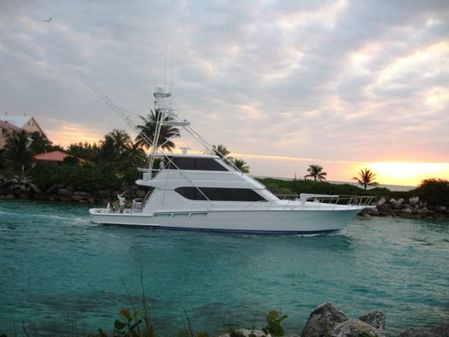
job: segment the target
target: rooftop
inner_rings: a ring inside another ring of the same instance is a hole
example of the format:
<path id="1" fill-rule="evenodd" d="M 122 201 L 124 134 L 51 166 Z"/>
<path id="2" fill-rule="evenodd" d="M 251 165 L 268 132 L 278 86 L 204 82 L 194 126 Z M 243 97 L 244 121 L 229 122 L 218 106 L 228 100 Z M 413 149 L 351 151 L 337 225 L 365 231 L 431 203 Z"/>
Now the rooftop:
<path id="1" fill-rule="evenodd" d="M 16 127 L 21 128 L 32 118 L 32 116 L 20 115 L 8 115 L 4 114 L 6 115 L 0 115 L 0 121 L 5 121 L 16 126 Z"/>
<path id="2" fill-rule="evenodd" d="M 34 156 L 33 159 L 37 161 L 46 161 L 59 162 L 63 162 L 65 158 L 70 156 L 69 154 L 61 151 L 50 151 L 52 152 L 41 153 Z"/>

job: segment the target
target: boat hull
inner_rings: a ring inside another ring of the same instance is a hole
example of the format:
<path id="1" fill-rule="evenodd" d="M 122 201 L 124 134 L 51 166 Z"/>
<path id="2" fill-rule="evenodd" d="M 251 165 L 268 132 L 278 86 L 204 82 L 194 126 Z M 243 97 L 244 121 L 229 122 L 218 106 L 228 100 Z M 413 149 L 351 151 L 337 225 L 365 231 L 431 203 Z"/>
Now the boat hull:
<path id="1" fill-rule="evenodd" d="M 233 211 L 219 210 L 215 211 L 171 212 L 157 212 L 151 215 L 140 213 L 107 213 L 99 209 L 90 209 L 92 223 L 114 225 L 152 227 L 179 230 L 194 230 L 228 232 L 253 233 L 305 234 L 330 232 L 343 229 L 348 223 L 360 210 L 358 207 L 349 209 L 327 210 L 253 210 Z"/>

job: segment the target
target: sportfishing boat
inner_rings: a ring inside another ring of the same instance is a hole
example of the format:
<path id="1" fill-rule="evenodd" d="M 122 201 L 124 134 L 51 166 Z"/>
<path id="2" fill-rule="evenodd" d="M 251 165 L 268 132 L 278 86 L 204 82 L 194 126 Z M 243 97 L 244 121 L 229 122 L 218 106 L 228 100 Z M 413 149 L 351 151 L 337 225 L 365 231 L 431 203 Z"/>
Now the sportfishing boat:
<path id="1" fill-rule="evenodd" d="M 98 224 L 109 224 L 129 226 L 145 226 L 168 229 L 216 231 L 225 232 L 304 234 L 337 231 L 345 227 L 352 218 L 370 203 L 370 198 L 344 199 L 338 196 L 303 194 L 294 200 L 282 200 L 269 191 L 264 185 L 241 171 L 229 160 L 192 128 L 187 120 L 181 118 L 171 107 L 170 92 L 160 86 L 154 93 L 155 111 L 159 112 L 153 139 L 146 139 L 152 149 L 148 168 L 140 169 L 143 177 L 135 182 L 147 191 L 145 198 L 132 200 L 132 206 L 125 208 L 124 199 L 121 195 L 121 207 L 115 210 L 110 207 L 90 209 L 91 221 Z M 166 153 L 158 142 L 161 129 L 163 125 L 177 127 L 185 131 L 204 147 L 204 153 Z M 128 124 L 134 127 L 130 122 L 129 118 L 125 118 Z"/>

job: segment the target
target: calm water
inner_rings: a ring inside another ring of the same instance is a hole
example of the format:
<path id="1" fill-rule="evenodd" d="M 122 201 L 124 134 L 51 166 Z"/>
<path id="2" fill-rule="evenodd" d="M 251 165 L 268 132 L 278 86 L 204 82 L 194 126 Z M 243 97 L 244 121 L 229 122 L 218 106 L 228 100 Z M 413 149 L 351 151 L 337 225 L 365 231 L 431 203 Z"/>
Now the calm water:
<path id="1" fill-rule="evenodd" d="M 146 292 L 151 299 L 151 311 L 159 336 L 173 336 L 183 327 L 187 313 L 195 329 L 218 333 L 235 326 L 263 327 L 263 313 L 275 308 L 289 315 L 285 325 L 289 333 L 299 333 L 310 311 L 317 305 L 326 301 L 334 302 L 348 315 L 355 317 L 373 308 L 386 310 L 389 335 L 396 335 L 401 329 L 449 321 L 449 223 L 388 218 L 374 218 L 367 220 L 354 220 L 343 233 L 309 237 L 293 236 L 267 236 L 167 231 L 92 225 L 89 221 L 86 207 L 44 203 L 0 202 L 0 333 L 21 334 L 22 320 L 33 335 L 51 335 L 86 334 L 100 328 L 109 329 L 121 308 L 132 308 L 141 294 L 140 271 L 142 265 Z"/>

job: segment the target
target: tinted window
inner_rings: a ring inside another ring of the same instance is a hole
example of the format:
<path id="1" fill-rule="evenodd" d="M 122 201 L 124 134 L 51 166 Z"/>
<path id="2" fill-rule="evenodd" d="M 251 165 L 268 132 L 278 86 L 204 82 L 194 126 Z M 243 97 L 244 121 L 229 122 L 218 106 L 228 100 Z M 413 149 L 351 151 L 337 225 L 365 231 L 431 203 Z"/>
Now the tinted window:
<path id="1" fill-rule="evenodd" d="M 172 162 L 168 162 L 165 168 L 171 169 L 175 169 L 177 168 L 187 170 L 195 170 L 216 171 L 227 171 L 227 169 L 221 165 L 216 161 L 212 158 L 200 158 L 178 157 L 170 157 Z"/>
<path id="2" fill-rule="evenodd" d="M 207 188 L 203 187 L 199 188 L 191 187 L 181 187 L 174 190 L 184 197 L 191 200 L 206 200 L 205 195 L 209 200 L 218 201 L 266 201 L 264 198 L 254 191 L 250 189 L 230 188 Z"/>

